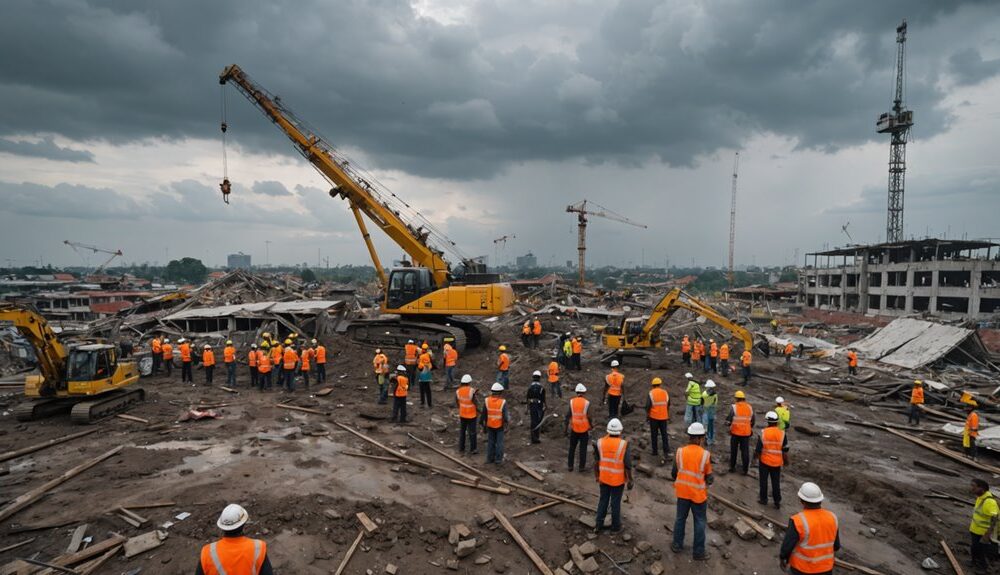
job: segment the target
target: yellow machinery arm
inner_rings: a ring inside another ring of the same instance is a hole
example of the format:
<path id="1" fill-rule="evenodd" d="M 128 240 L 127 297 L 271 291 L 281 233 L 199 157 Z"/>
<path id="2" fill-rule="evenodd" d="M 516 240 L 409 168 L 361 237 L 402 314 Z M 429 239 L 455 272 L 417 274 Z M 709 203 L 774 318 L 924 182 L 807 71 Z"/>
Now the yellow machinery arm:
<path id="1" fill-rule="evenodd" d="M 709 320 L 726 329 L 742 340 L 746 349 L 753 349 L 753 336 L 749 330 L 731 321 L 717 312 L 716 310 L 683 291 L 679 288 L 675 288 L 666 294 L 656 305 L 641 330 L 645 340 L 650 340 L 654 334 L 658 334 L 663 326 L 678 309 L 686 309 Z"/>
<path id="2" fill-rule="evenodd" d="M 253 82 L 241 68 L 234 64 L 225 68 L 219 78 L 220 84 L 231 83 L 285 133 L 300 153 L 328 180 L 335 186 L 330 193 L 348 200 L 383 286 L 387 283 L 383 268 L 361 215 L 363 213 L 394 241 L 412 260 L 414 265 L 429 269 L 437 285 L 443 287 L 449 284 L 449 263 L 443 258 L 442 252 L 427 244 L 427 233 L 403 220 L 399 211 L 392 208 L 375 187 L 352 168 L 350 162 L 319 136 L 311 131 L 273 96 L 269 92 Z M 469 266 L 472 262 L 468 260 L 462 262 Z"/>
<path id="3" fill-rule="evenodd" d="M 10 325 L 16 329 L 21 335 L 27 339 L 34 349 L 37 357 L 39 370 L 47 382 L 52 385 L 61 380 L 65 371 L 67 351 L 50 327 L 44 317 L 32 310 L 9 304 L 0 304 L 0 323 Z"/>

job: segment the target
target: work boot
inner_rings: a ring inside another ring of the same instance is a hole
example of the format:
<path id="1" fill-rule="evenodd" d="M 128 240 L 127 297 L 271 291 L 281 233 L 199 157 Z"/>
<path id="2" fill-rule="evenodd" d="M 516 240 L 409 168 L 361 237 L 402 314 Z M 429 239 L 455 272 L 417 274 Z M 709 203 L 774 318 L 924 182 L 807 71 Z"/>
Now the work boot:
<path id="1" fill-rule="evenodd" d="M 705 554 L 700 555 L 696 555 L 692 558 L 696 561 L 706 561 L 710 558 L 709 554 L 705 553 Z"/>
<path id="2" fill-rule="evenodd" d="M 674 543 L 671 543 L 670 548 L 672 552 L 677 553 L 681 553 L 683 550 L 683 548 L 675 545 Z"/>

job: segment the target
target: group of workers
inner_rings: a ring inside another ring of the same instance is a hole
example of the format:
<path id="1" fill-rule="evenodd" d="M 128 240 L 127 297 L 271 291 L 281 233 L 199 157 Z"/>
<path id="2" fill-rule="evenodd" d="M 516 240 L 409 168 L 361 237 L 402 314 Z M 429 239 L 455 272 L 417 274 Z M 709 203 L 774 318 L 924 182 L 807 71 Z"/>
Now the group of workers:
<path id="1" fill-rule="evenodd" d="M 687 366 L 702 366 L 704 373 L 718 373 L 723 377 L 727 377 L 731 371 L 729 362 L 731 351 L 729 344 L 724 342 L 720 347 L 714 340 L 710 338 L 707 347 L 703 340 L 699 339 L 692 340 L 688 335 L 683 335 L 681 343 L 681 354 L 683 363 Z M 752 352 L 745 347 L 738 360 L 744 385 L 749 385 L 751 377 Z"/>
<path id="2" fill-rule="evenodd" d="M 318 384 L 326 383 L 327 352 L 325 346 L 315 339 L 307 342 L 293 332 L 282 340 L 265 331 L 259 344 L 253 343 L 243 354 L 239 353 L 231 340 L 226 341 L 222 351 L 222 362 L 225 368 L 227 386 L 237 386 L 237 365 L 244 364 L 249 368 L 249 387 L 263 391 L 272 389 L 274 384 L 288 392 L 295 391 L 297 378 L 302 380 L 307 389 L 310 385 L 311 374 L 315 372 L 315 379 Z M 214 373 L 217 362 L 212 344 L 204 344 L 200 355 L 196 355 L 189 340 L 183 337 L 178 338 L 176 350 L 168 337 L 157 335 L 149 342 L 152 355 L 152 374 L 158 374 L 162 369 L 168 376 L 172 375 L 175 359 L 179 359 L 181 366 L 181 381 L 193 383 L 193 365 L 198 363 L 204 370 L 205 384 L 214 384 Z"/>

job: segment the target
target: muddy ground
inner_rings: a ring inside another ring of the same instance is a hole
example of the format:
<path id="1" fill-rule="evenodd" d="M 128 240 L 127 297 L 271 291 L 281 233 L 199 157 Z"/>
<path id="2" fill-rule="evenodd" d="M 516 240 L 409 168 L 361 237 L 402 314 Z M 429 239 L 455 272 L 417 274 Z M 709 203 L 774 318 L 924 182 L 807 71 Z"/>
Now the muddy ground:
<path id="1" fill-rule="evenodd" d="M 456 453 L 457 426 L 452 394 L 441 392 L 441 376 L 437 374 L 433 409 L 420 408 L 415 386 L 410 392 L 411 424 L 397 425 L 361 416 L 388 416 L 388 406 L 378 406 L 370 374 L 370 350 L 335 339 L 328 340 L 330 394 L 321 398 L 301 389 L 295 393 L 249 391 L 246 368 L 239 371 L 237 395 L 208 385 L 196 370 L 194 386 L 161 375 L 142 380 L 149 399 L 128 413 L 149 420 L 151 425 L 115 418 L 98 423 L 97 433 L 1 464 L 0 499 L 5 503 L 80 463 L 120 444 L 124 451 L 51 491 L 46 497 L 0 524 L 0 548 L 33 537 L 34 542 L 0 555 L 0 566 L 18 557 L 52 558 L 65 551 L 73 528 L 85 522 L 96 543 L 112 531 L 133 537 L 172 520 L 163 546 L 130 559 L 119 555 L 97 573 L 193 573 L 200 547 L 216 536 L 215 519 L 227 502 L 239 502 L 250 511 L 248 534 L 268 540 L 270 558 L 278 573 L 331 574 L 360 530 L 356 512 L 365 511 L 380 527 L 363 540 L 346 573 L 383 573 L 390 562 L 402 573 L 449 573 L 448 561 L 457 559 L 447 537 L 452 524 L 465 523 L 478 543 L 474 552 L 458 561 L 458 573 L 530 573 L 537 572 L 506 531 L 494 522 L 480 524 L 476 515 L 496 507 L 509 516 L 547 500 L 518 492 L 505 496 L 451 484 L 446 477 L 413 466 L 346 455 L 345 450 L 386 455 L 333 424 L 344 423 L 411 456 L 458 470 L 457 466 L 407 437 L 409 432 Z M 844 420 L 905 422 L 905 417 L 850 402 L 804 398 L 784 392 L 792 407 L 794 423 L 809 423 L 823 431 L 821 437 L 790 433 L 791 463 L 783 478 L 784 506 L 781 510 L 758 505 L 756 475 L 727 474 L 728 436 L 720 431 L 712 453 L 717 479 L 711 491 L 785 522 L 798 508 L 794 490 L 805 479 L 819 483 L 840 520 L 843 550 L 839 557 L 891 574 L 920 573 L 920 561 L 929 556 L 948 570 L 938 541 L 945 538 L 965 563 L 969 506 L 923 496 L 935 489 L 967 499 L 969 469 L 881 431 L 845 425 Z M 627 438 L 634 440 L 636 456 L 653 471 L 639 474 L 623 508 L 625 533 L 594 536 L 580 520 L 582 510 L 564 503 L 511 521 L 552 569 L 570 561 L 569 547 L 590 540 L 634 575 L 658 561 L 668 573 L 778 573 L 779 529 L 775 541 L 739 539 L 732 527 L 737 515 L 717 501 L 710 502 L 709 562 L 693 562 L 689 551 L 676 556 L 669 549 L 675 502 L 668 467 L 649 457 L 647 429 L 640 410 L 624 418 Z M 514 360 L 511 373 L 512 427 L 507 436 L 507 462 L 489 472 L 595 505 L 597 488 L 591 473 L 567 473 L 563 420 L 567 399 L 549 398 L 549 412 L 559 416 L 544 427 L 542 445 L 529 445 L 524 392 L 532 371 L 547 366 L 548 353 L 526 349 L 510 340 Z M 670 354 L 665 370 L 625 369 L 627 399 L 640 406 L 652 376 L 663 377 L 671 397 L 671 449 L 683 442 L 683 372 L 679 354 Z M 66 416 L 30 423 L 16 423 L 9 410 L 20 399 L 7 395 L 0 418 L 0 453 L 79 431 Z M 583 371 L 564 374 L 564 390 L 582 381 L 591 389 L 588 395 L 598 405 L 605 368 L 597 364 L 595 342 L 587 342 Z M 493 350 L 476 350 L 463 353 L 458 372 L 472 374 L 480 391 L 493 382 Z M 150 522 L 136 529 L 109 512 L 117 506 L 170 501 L 172 506 L 139 511 Z M 760 423 L 779 389 L 760 378 L 746 391 Z M 176 423 L 190 405 L 228 403 L 217 411 L 221 418 Z M 719 378 L 720 413 L 727 411 L 737 377 Z M 956 478 L 915 468 L 913 460 L 925 460 L 959 473 Z M 283 401 L 332 412 L 327 416 L 288 411 L 274 406 Z M 755 369 L 779 376 L 785 371 L 777 359 L 757 359 Z M 617 573 L 608 558 L 597 553 L 598 573 Z M 516 468 L 516 460 L 545 476 L 542 483 Z M 485 440 L 478 455 L 463 460 L 484 469 Z M 595 404 L 597 426 L 606 424 L 607 412 Z M 183 521 L 173 518 L 184 511 L 192 515 Z"/>

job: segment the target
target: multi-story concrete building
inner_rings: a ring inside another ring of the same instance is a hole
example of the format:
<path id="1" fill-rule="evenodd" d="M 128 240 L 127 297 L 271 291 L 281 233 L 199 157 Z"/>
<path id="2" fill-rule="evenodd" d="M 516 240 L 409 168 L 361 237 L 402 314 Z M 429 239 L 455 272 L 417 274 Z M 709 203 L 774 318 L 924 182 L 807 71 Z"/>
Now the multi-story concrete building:
<path id="1" fill-rule="evenodd" d="M 805 306 L 880 315 L 896 316 L 927 312 L 937 315 L 959 317 L 981 320 L 1000 317 L 1000 253 L 1000 244 L 984 241 L 926 239 L 864 246 L 854 246 L 807 254 L 813 261 L 800 274 L 800 296 Z"/>
<path id="2" fill-rule="evenodd" d="M 227 267 L 229 270 L 238 269 L 251 270 L 251 256 L 240 252 L 236 254 L 229 254 L 227 257 Z"/>

